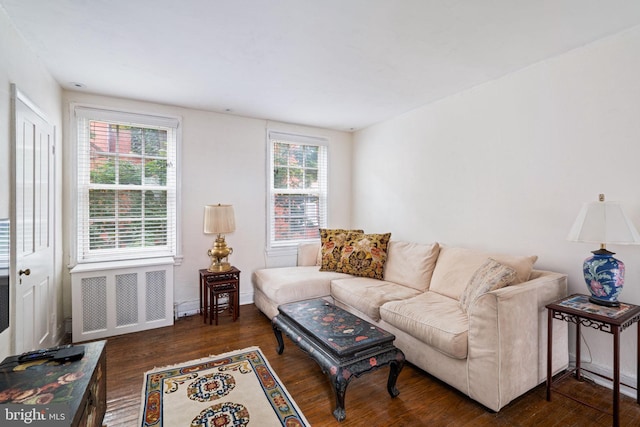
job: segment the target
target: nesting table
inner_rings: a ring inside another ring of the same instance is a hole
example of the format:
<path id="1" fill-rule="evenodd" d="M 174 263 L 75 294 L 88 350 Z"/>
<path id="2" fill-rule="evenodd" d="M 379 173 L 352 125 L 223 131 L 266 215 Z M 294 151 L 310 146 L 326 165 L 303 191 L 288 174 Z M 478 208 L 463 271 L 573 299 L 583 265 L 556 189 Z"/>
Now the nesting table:
<path id="1" fill-rule="evenodd" d="M 218 325 L 218 316 L 221 311 L 228 309 L 231 313 L 233 321 L 237 320 L 239 313 L 240 271 L 235 267 L 231 267 L 229 270 L 221 272 L 211 272 L 206 269 L 199 270 L 200 284 L 200 311 L 203 315 L 205 324 L 208 320 L 211 325 L 213 320 Z M 226 297 L 224 304 L 220 301 Z"/>

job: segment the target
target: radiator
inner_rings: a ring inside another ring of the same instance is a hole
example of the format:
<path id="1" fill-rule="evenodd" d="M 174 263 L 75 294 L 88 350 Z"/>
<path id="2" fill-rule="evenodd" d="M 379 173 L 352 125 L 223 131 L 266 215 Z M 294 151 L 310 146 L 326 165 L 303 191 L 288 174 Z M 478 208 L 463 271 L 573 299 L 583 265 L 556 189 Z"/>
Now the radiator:
<path id="1" fill-rule="evenodd" d="M 159 258 L 159 259 L 81 264 L 71 269 L 72 297 L 72 342 L 79 342 L 173 325 L 173 258 Z"/>

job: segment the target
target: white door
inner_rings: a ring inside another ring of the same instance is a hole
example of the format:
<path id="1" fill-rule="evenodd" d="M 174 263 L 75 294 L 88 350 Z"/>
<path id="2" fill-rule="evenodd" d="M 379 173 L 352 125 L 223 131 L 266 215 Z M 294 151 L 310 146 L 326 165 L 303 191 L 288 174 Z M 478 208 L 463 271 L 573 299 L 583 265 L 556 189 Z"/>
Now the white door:
<path id="1" fill-rule="evenodd" d="M 54 278 L 54 175 L 54 128 L 31 102 L 12 85 L 14 105 L 14 183 L 15 211 L 14 215 L 16 251 L 16 280 L 12 281 L 15 298 L 15 353 L 53 345 L 52 329 L 56 323 L 56 296 Z"/>

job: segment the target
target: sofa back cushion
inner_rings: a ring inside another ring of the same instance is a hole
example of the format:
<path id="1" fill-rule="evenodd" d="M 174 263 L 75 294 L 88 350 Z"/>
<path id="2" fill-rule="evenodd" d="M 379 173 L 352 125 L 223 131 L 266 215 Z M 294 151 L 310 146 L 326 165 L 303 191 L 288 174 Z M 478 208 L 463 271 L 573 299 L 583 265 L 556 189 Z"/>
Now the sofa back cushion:
<path id="1" fill-rule="evenodd" d="M 440 245 L 440 249 L 429 290 L 459 300 L 475 272 L 490 258 L 512 268 L 516 271 L 516 277 L 512 284 L 522 283 L 528 280 L 537 256 L 523 256 L 486 253 L 478 250 Z"/>
<path id="2" fill-rule="evenodd" d="M 320 242 L 315 242 L 313 243 L 304 243 L 298 245 L 297 260 L 297 266 L 321 266 L 321 246 Z"/>
<path id="3" fill-rule="evenodd" d="M 428 290 L 438 256 L 440 247 L 438 243 L 423 244 L 399 241 L 389 241 L 388 255 L 384 271 L 384 280 L 407 286 L 420 291 L 424 291 Z"/>

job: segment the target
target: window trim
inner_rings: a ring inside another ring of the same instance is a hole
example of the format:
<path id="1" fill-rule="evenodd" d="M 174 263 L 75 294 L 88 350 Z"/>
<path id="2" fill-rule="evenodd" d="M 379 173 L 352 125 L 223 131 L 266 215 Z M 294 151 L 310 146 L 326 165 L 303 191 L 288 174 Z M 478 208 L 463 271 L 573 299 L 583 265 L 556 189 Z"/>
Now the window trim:
<path id="1" fill-rule="evenodd" d="M 98 120 L 108 120 L 138 123 L 144 125 L 175 128 L 175 207 L 173 215 L 175 224 L 174 243 L 173 254 L 163 250 L 156 250 L 150 249 L 145 253 L 141 251 L 132 258 L 131 255 L 108 257 L 100 257 L 85 259 L 81 259 L 81 249 L 79 245 L 80 210 L 79 201 L 79 192 L 73 191 L 70 199 L 72 215 L 70 222 L 70 258 L 69 268 L 82 264 L 112 262 L 120 262 L 124 259 L 146 259 L 170 256 L 174 259 L 174 265 L 180 265 L 183 259 L 182 248 L 181 203 L 182 117 L 173 115 L 150 113 L 131 110 L 125 108 L 121 109 L 81 103 L 70 103 L 69 128 L 70 144 L 73 148 L 70 153 L 73 173 L 72 178 L 72 189 L 77 190 L 79 186 L 79 178 L 78 173 L 79 165 L 80 147 L 78 143 L 78 123 L 79 115 Z"/>
<path id="2" fill-rule="evenodd" d="M 267 256 L 287 256 L 296 255 L 298 244 L 318 241 L 318 239 L 303 239 L 293 240 L 286 243 L 274 244 L 271 238 L 274 212 L 272 204 L 273 195 L 272 191 L 273 183 L 273 172 L 274 166 L 272 144 L 273 139 L 278 139 L 295 144 L 319 146 L 324 147 L 324 162 L 326 170 L 323 171 L 325 175 L 324 180 L 326 188 L 321 196 L 321 209 L 324 208 L 324 212 L 320 216 L 320 220 L 325 222 L 318 225 L 319 228 L 325 228 L 328 222 L 329 204 L 329 140 L 325 137 L 282 131 L 267 128 L 266 137 L 266 221 L 265 248 Z"/>

